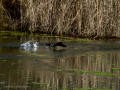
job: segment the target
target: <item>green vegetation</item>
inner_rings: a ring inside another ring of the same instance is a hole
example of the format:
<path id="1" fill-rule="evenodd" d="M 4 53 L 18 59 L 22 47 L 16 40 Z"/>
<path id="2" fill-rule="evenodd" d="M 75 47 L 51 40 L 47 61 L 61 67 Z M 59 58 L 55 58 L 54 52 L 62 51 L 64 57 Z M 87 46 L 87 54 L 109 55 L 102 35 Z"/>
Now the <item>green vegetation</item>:
<path id="1" fill-rule="evenodd" d="M 29 55 L 38 56 L 48 56 L 50 55 L 40 54 L 31 54 Z"/>
<path id="2" fill-rule="evenodd" d="M 0 84 L 5 84 L 5 82 L 0 82 Z"/>
<path id="3" fill-rule="evenodd" d="M 11 65 L 15 65 L 17 63 L 11 63 Z"/>
<path id="4" fill-rule="evenodd" d="M 5 31 L 1 30 L 0 33 L 0 35 L 28 35 L 28 33 L 21 32 L 17 31 Z M 2 38 L 8 38 L 6 36 Z"/>
<path id="5" fill-rule="evenodd" d="M 5 38 L 9 38 L 7 37 L 2 37 Z"/>
<path id="6" fill-rule="evenodd" d="M 107 62 L 111 62 L 109 61 L 99 61 L 98 62 L 104 63 Z"/>
<path id="7" fill-rule="evenodd" d="M 32 77 L 28 77 L 28 78 L 30 81 L 33 80 Z"/>
<path id="8" fill-rule="evenodd" d="M 80 56 L 87 56 L 85 54 L 81 54 Z"/>
<path id="9" fill-rule="evenodd" d="M 60 87 L 49 87 L 46 89 L 50 90 L 48 89 L 53 89 L 64 90 L 68 90 L 66 89 L 60 89 Z"/>
<path id="10" fill-rule="evenodd" d="M 6 74 L 2 74 L 0 75 L 4 75 Z"/>
<path id="11" fill-rule="evenodd" d="M 116 74 L 111 74 L 107 72 L 94 71 L 89 71 L 83 70 L 79 70 L 76 72 L 82 72 L 91 73 L 99 75 L 109 75 L 107 76 L 112 75 L 118 75 Z"/>
<path id="12" fill-rule="evenodd" d="M 120 71 L 120 68 L 111 68 L 117 71 Z"/>
<path id="13" fill-rule="evenodd" d="M 99 0 L 88 1 L 82 0 L 84 1 L 78 0 L 52 0 L 5 0 L 1 0 L 0 3 L 0 30 L 11 29 L 15 31 L 17 30 L 25 32 L 25 33 L 28 32 L 32 35 L 37 32 L 41 34 L 46 33 L 44 34 L 57 35 L 66 35 L 71 36 L 88 37 L 92 37 L 97 40 L 100 36 L 102 38 L 107 37 L 105 38 L 114 37 L 119 37 L 120 33 L 119 31 L 119 27 L 120 27 L 118 23 L 120 19 L 119 20 L 120 6 L 120 0 L 103 0 L 99 1 Z M 13 35 L 18 35 L 18 33 L 14 33 Z M 20 34 L 23 35 L 25 34 Z"/>
<path id="14" fill-rule="evenodd" d="M 108 82 L 106 81 L 99 81 L 103 83 Z"/>
<path id="15" fill-rule="evenodd" d="M 26 56 L 24 55 L 16 55 L 19 56 Z"/>
<path id="16" fill-rule="evenodd" d="M 74 90 L 112 90 L 114 89 L 102 88 L 104 89 L 96 88 L 77 88 Z"/>
<path id="17" fill-rule="evenodd" d="M 16 83 L 11 83 L 12 85 L 16 85 Z"/>
<path id="18" fill-rule="evenodd" d="M 78 73 L 79 75 L 79 72 L 84 73 L 91 73 L 99 75 L 104 75 L 111 76 L 112 75 L 113 76 L 118 74 L 113 74 L 106 72 L 94 71 L 88 71 L 80 69 L 57 69 L 54 71 L 74 71 Z M 73 75 L 75 73 L 65 73 L 71 75 L 72 74 Z"/>
<path id="19" fill-rule="evenodd" d="M 57 69 L 54 71 L 63 71 L 61 69 Z"/>
<path id="20" fill-rule="evenodd" d="M 1 60 L 5 62 L 8 60 Z"/>
<path id="21" fill-rule="evenodd" d="M 40 83 L 36 82 L 32 82 L 30 83 L 26 83 L 29 84 L 43 84 L 43 85 L 47 83 Z"/>
<path id="22" fill-rule="evenodd" d="M 79 38 L 81 39 L 77 38 L 76 41 L 87 41 L 85 42 L 94 41 L 87 38 Z"/>

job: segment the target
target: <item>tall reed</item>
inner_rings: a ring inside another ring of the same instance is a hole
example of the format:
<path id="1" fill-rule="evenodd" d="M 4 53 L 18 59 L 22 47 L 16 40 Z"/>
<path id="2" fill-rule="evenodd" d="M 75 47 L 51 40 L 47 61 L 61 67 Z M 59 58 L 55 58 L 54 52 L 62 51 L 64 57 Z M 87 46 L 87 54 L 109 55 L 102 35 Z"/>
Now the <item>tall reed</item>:
<path id="1" fill-rule="evenodd" d="M 19 13 L 20 11 L 20 16 L 18 16 L 17 23 L 16 25 L 20 25 L 20 28 L 25 29 L 27 28 L 28 29 L 33 32 L 38 31 L 42 32 L 43 33 L 52 33 L 60 35 L 65 34 L 70 35 L 74 35 L 90 37 L 92 36 L 105 37 L 105 36 L 110 37 L 120 37 L 120 21 L 119 23 L 120 17 L 120 0 L 76 0 L 10 0 L 14 2 L 12 4 L 16 5 L 15 2 L 16 2 L 20 5 L 15 8 L 20 8 Z M 8 11 L 6 7 L 4 11 L 9 13 L 9 9 Z M 0 5 L 5 7 L 5 3 L 3 6 L 2 4 Z M 4 2 L 8 2 L 9 1 L 5 0 Z M 2 0 L 2 2 L 0 2 L 1 3 L 4 1 Z M 12 14 L 10 14 L 11 16 L 12 17 Z M 12 21 L 13 18 L 11 18 Z M 14 14 L 14 9 L 13 12 Z"/>

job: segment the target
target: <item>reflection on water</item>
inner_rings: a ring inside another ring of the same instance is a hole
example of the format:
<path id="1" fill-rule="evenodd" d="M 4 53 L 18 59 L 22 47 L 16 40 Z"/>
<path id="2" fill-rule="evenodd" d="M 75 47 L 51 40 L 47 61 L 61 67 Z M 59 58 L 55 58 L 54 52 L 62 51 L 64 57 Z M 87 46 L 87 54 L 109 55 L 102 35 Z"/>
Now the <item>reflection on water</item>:
<path id="1" fill-rule="evenodd" d="M 120 49 L 119 42 L 113 41 L 93 41 L 89 42 L 73 41 L 67 41 L 66 39 L 56 38 L 50 38 L 40 37 L 33 40 L 34 39 L 22 39 L 23 41 L 19 38 L 14 39 L 12 38 L 8 40 L 6 37 L 6 39 L 1 36 L 0 41 L 0 90 L 26 90 L 78 90 L 119 90 L 120 88 Z M 60 40 L 62 40 L 67 47 L 64 48 L 58 47 L 60 49 L 54 50 L 44 45 L 47 42 L 56 42 Z M 32 42 L 32 46 L 27 46 L 21 47 L 21 44 L 26 43 L 25 41 L 30 41 L 36 43 L 34 42 L 39 42 L 39 45 L 35 48 Z"/>

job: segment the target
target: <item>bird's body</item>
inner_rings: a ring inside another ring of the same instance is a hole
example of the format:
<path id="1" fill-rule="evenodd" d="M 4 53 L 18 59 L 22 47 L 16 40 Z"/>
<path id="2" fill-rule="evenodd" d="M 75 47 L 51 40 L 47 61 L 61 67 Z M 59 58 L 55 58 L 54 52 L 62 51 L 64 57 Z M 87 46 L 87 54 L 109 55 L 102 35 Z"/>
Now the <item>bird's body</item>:
<path id="1" fill-rule="evenodd" d="M 64 42 L 57 42 L 52 45 L 53 47 L 60 46 L 65 47 L 67 46 L 62 43 Z"/>
<path id="2" fill-rule="evenodd" d="M 64 42 L 57 42 L 53 44 L 50 43 L 52 42 L 48 43 L 47 43 L 44 45 L 55 48 L 56 46 L 60 46 L 65 47 L 67 46 L 62 43 Z"/>

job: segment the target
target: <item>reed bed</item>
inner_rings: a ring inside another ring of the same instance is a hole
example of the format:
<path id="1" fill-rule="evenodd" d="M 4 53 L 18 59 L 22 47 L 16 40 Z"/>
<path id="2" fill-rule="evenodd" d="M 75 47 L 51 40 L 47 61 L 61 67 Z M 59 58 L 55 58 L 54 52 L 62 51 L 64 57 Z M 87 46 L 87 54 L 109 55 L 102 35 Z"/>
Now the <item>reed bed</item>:
<path id="1" fill-rule="evenodd" d="M 1 20 L 5 19 L 3 20 L 8 20 L 7 24 L 14 29 L 19 29 L 23 31 L 29 31 L 34 32 L 39 31 L 40 33 L 44 33 L 62 35 L 70 35 L 74 36 L 91 37 L 120 37 L 120 0 L 73 0 L 1 0 L 0 3 L 0 10 L 1 8 L 0 15 L 0 23 L 3 22 L 5 23 L 6 22 Z M 9 6 L 8 4 L 9 2 Z"/>

